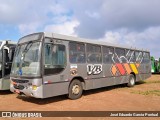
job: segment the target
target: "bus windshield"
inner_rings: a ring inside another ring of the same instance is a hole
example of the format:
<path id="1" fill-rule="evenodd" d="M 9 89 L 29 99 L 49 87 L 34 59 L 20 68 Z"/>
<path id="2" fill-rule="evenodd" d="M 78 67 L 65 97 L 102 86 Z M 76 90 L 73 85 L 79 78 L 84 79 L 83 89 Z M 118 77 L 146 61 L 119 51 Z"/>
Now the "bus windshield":
<path id="1" fill-rule="evenodd" d="M 17 75 L 24 76 L 28 75 L 35 76 L 39 76 L 40 74 L 40 42 L 28 42 L 28 43 L 20 45 L 16 48 L 14 59 L 12 64 L 12 68 L 11 73 L 13 75 Z"/>

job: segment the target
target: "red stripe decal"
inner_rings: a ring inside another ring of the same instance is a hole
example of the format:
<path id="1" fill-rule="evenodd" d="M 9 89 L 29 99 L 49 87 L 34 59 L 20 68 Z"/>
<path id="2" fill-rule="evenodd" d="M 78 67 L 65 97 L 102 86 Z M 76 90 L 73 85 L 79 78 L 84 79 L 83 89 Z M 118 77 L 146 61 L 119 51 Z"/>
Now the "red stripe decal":
<path id="1" fill-rule="evenodd" d="M 116 65 L 118 69 L 121 74 L 121 75 L 125 75 L 125 73 L 126 73 L 124 68 L 122 64 L 116 64 Z"/>

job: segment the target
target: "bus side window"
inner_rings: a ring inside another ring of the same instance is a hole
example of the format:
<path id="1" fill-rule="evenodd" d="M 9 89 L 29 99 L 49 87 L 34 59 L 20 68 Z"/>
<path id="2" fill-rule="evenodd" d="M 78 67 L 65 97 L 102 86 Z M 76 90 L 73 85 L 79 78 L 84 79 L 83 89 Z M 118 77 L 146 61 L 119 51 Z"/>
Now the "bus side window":
<path id="1" fill-rule="evenodd" d="M 113 58 L 114 53 L 114 49 L 110 47 L 104 47 L 103 45 L 103 62 L 106 63 L 113 63 L 112 56 Z"/>
<path id="2" fill-rule="evenodd" d="M 83 43 L 71 42 L 69 44 L 69 58 L 71 63 L 85 63 L 86 62 L 85 51 L 85 45 Z"/>
<path id="3" fill-rule="evenodd" d="M 118 63 L 126 63 L 127 62 L 125 54 L 125 49 L 119 48 L 115 48 L 115 62 Z"/>
<path id="4" fill-rule="evenodd" d="M 149 63 L 150 61 L 150 57 L 149 53 L 145 52 L 143 52 L 143 59 L 142 63 Z"/>
<path id="5" fill-rule="evenodd" d="M 102 59 L 101 50 L 101 46 L 94 45 L 88 44 L 87 45 L 87 62 L 90 63 L 102 63 Z"/>
<path id="6" fill-rule="evenodd" d="M 9 55 L 9 61 L 12 62 L 13 60 L 15 49 L 14 47 L 11 47 L 10 50 L 8 57 Z"/>
<path id="7" fill-rule="evenodd" d="M 126 50 L 126 59 L 127 59 L 129 63 L 134 63 L 135 61 L 135 52 L 132 50 Z"/>
<path id="8" fill-rule="evenodd" d="M 135 53 L 136 61 L 137 63 L 141 63 L 143 59 L 143 57 L 142 52 L 138 51 L 140 52 L 136 51 Z"/>

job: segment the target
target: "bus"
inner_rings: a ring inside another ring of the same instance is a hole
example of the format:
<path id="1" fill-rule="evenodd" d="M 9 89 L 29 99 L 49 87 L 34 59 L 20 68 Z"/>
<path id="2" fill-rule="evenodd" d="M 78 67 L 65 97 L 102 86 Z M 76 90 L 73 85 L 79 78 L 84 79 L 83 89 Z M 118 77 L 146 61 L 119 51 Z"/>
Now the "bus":
<path id="1" fill-rule="evenodd" d="M 155 59 L 152 55 L 151 58 L 151 71 L 153 74 L 156 73 L 160 73 L 160 57 L 159 59 Z"/>
<path id="2" fill-rule="evenodd" d="M 10 88 L 10 75 L 9 77 L 10 73 L 12 64 L 14 54 L 15 46 L 16 48 L 16 43 L 9 40 L 4 40 L 0 41 L 0 90 L 9 90 Z"/>
<path id="3" fill-rule="evenodd" d="M 135 82 L 149 78 L 151 75 L 151 71 L 150 52 L 146 50 L 142 50 L 133 48 L 110 44 L 103 42 L 79 38 L 63 35 L 52 33 L 47 33 L 43 32 L 41 33 L 36 33 L 24 36 L 25 37 L 20 38 L 18 44 L 16 48 L 13 62 L 12 67 L 10 81 L 11 79 L 10 90 L 13 92 L 22 95 L 38 98 L 46 98 L 66 94 L 71 99 L 77 99 L 81 97 L 84 90 L 89 90 L 109 86 L 121 84 L 126 84 L 131 87 L 135 85 Z"/>

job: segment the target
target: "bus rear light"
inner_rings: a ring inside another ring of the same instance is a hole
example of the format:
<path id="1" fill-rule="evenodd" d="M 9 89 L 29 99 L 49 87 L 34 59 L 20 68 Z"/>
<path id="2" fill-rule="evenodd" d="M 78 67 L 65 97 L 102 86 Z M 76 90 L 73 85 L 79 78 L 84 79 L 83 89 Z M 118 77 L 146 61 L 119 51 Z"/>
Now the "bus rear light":
<path id="1" fill-rule="evenodd" d="M 37 86 L 36 85 L 32 85 L 32 90 L 36 90 L 37 88 Z"/>

